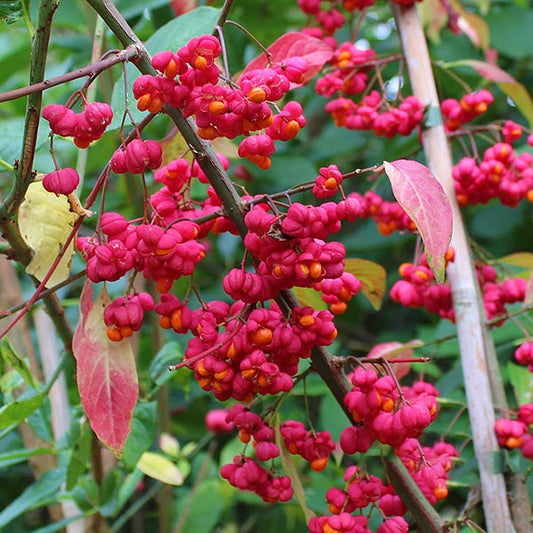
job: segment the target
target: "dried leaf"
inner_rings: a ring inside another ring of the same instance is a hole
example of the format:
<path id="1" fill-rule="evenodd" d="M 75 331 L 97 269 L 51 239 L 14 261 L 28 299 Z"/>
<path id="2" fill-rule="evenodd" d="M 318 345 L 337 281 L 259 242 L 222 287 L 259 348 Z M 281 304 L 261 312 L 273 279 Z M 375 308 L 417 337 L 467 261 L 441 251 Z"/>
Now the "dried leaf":
<path id="1" fill-rule="evenodd" d="M 361 292 L 367 297 L 374 309 L 379 310 L 381 306 L 383 297 L 386 289 L 386 271 L 382 266 L 374 262 L 368 260 L 356 258 L 350 258 L 345 260 L 345 271 L 354 275 L 361 283 Z"/>
<path id="2" fill-rule="evenodd" d="M 451 239 L 453 223 L 453 216 L 450 202 L 442 186 L 429 169 L 417 161 L 397 160 L 391 163 L 384 162 L 385 171 L 390 181 L 395 198 L 415 223 L 425 245 L 427 260 L 438 282 L 443 283 L 445 274 L 445 256 Z"/>
<path id="3" fill-rule="evenodd" d="M 34 252 L 34 256 L 26 268 L 27 273 L 34 276 L 40 281 L 47 275 L 59 252 L 72 230 L 78 216 L 70 210 L 70 206 L 66 196 L 57 196 L 45 190 L 41 181 L 30 184 L 19 210 L 18 219 L 18 225 L 22 236 L 27 244 Z M 70 264 L 74 251 L 74 245 L 73 240 L 46 285 L 48 287 L 54 286 L 68 278 L 70 274 Z"/>
<path id="4" fill-rule="evenodd" d="M 331 47 L 320 40 L 300 32 L 290 32 L 283 35 L 270 45 L 267 49 L 270 54 L 270 63 L 275 63 L 282 62 L 292 57 L 299 57 L 305 59 L 310 67 L 304 75 L 304 84 L 315 76 L 322 68 L 324 64 L 332 58 L 333 54 Z M 265 68 L 269 66 L 269 61 L 265 53 L 262 53 L 248 64 L 244 70 L 243 74 L 251 70 Z M 291 84 L 291 88 L 297 87 L 302 84 Z"/>
<path id="5" fill-rule="evenodd" d="M 73 343 L 73 352 L 77 362 L 77 382 L 83 408 L 96 435 L 119 457 L 122 453 L 123 447 L 131 428 L 133 413 L 138 397 L 138 383 L 135 362 L 130 339 L 125 339 L 119 342 L 112 342 L 107 337 L 102 312 L 111 301 L 104 287 L 93 305 L 93 294 L 91 281 L 86 281 L 81 297 L 80 306 L 80 321 L 74 334 Z"/>

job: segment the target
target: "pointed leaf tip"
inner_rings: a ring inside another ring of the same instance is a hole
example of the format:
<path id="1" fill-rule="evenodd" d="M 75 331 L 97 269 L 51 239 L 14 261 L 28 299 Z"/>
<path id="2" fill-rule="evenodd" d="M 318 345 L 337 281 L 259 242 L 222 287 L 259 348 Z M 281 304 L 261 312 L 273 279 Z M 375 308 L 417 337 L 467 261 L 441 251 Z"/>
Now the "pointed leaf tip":
<path id="1" fill-rule="evenodd" d="M 73 352 L 76 359 L 77 383 L 83 407 L 92 428 L 100 440 L 118 456 L 122 455 L 123 448 L 131 429 L 133 413 L 138 397 L 138 382 L 134 357 L 130 339 L 125 339 L 120 342 L 112 342 L 107 337 L 103 316 L 103 312 L 110 299 L 104 288 L 93 304 L 92 297 L 92 284 L 87 280 L 80 299 L 80 321 L 73 337 Z"/>
<path id="2" fill-rule="evenodd" d="M 445 274 L 445 256 L 452 236 L 453 220 L 453 215 L 450 202 L 441 184 L 426 166 L 416 161 L 402 160 L 398 160 L 391 162 L 384 161 L 385 171 L 390 181 L 395 198 L 414 222 L 425 245 L 427 260 L 438 282 L 443 283 Z"/>

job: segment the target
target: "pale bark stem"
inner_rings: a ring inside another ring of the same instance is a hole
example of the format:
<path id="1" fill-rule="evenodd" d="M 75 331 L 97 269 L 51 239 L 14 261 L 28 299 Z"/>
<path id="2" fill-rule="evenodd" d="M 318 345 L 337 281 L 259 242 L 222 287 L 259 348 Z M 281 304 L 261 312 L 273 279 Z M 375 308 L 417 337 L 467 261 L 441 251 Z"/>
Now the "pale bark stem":
<path id="1" fill-rule="evenodd" d="M 448 194 L 453 209 L 454 227 L 451 243 L 455 250 L 455 261 L 448 266 L 447 273 L 452 291 L 462 366 L 475 453 L 478 461 L 487 532 L 492 533 L 515 532 L 511 518 L 503 474 L 495 472 L 495 457 L 499 451 L 494 430 L 493 401 L 487 367 L 484 338 L 485 324 L 477 282 L 464 225 L 456 199 L 452 174 L 452 159 L 443 124 L 428 126 L 423 133 L 423 143 L 428 165 Z M 426 41 L 417 11 L 414 6 L 407 8 L 394 5 L 393 9 L 402 44 L 414 95 L 435 114 L 439 112 L 439 102 Z"/>

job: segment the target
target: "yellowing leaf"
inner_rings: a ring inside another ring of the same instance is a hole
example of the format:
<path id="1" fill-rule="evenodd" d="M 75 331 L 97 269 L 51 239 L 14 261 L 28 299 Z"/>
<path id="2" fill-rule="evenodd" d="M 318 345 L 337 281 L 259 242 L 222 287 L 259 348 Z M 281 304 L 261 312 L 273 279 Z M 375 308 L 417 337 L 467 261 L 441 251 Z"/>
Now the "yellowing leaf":
<path id="1" fill-rule="evenodd" d="M 146 475 L 163 483 L 178 486 L 183 484 L 184 480 L 184 476 L 174 463 L 165 457 L 156 453 L 150 452 L 145 452 L 141 457 L 136 467 Z"/>
<path id="2" fill-rule="evenodd" d="M 526 268 L 533 269 L 533 253 L 527 252 L 519 252 L 504 256 L 499 259 L 500 262 L 507 264 Z"/>
<path id="3" fill-rule="evenodd" d="M 382 266 L 374 262 L 367 260 L 355 258 L 350 258 L 345 260 L 345 271 L 354 275 L 361 283 L 361 291 L 367 298 L 376 310 L 380 309 L 383 297 L 385 293 L 386 285 L 386 271 Z"/>
<path id="4" fill-rule="evenodd" d="M 23 202 L 20 207 L 18 215 L 18 225 L 22 236 L 27 244 L 34 252 L 34 256 L 26 268 L 27 273 L 34 276 L 40 281 L 46 276 L 71 231 L 78 216 L 70 210 L 70 205 L 65 195 L 57 196 L 45 190 L 41 181 L 30 184 Z M 70 263 L 74 249 L 73 240 L 46 285 L 48 288 L 67 279 L 70 273 Z"/>
<path id="5" fill-rule="evenodd" d="M 321 297 L 321 293 L 312 288 L 297 287 L 293 287 L 292 290 L 301 306 L 309 306 L 318 311 L 327 309 L 327 304 L 323 301 Z"/>

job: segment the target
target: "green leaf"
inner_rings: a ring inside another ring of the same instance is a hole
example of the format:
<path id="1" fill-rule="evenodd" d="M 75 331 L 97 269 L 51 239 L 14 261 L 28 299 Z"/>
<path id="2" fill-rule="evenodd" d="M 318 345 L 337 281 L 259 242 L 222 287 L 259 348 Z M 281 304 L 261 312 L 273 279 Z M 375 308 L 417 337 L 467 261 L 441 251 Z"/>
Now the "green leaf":
<path id="1" fill-rule="evenodd" d="M 154 9 L 169 4 L 169 0 L 119 0 L 115 2 L 116 6 L 125 19 L 129 19 L 143 14 L 144 11 Z"/>
<path id="2" fill-rule="evenodd" d="M 530 371 L 525 367 L 508 361 L 507 366 L 507 371 L 509 375 L 509 380 L 512 385 L 518 405 L 522 405 L 527 403 L 531 403 L 533 399 L 532 376 Z"/>
<path id="3" fill-rule="evenodd" d="M 532 56 L 532 51 L 531 46 L 524 46 L 525 43 L 530 42 L 531 36 L 531 29 L 533 26 L 533 12 L 529 9 L 522 9 L 516 6 L 508 5 L 499 7 L 501 9 L 492 9 L 486 18 L 490 28 L 491 34 L 491 46 L 502 54 L 509 56 L 515 59 L 524 59 Z"/>
<path id="4" fill-rule="evenodd" d="M 11 24 L 18 21 L 23 16 L 22 9 L 21 0 L 12 1 L 6 0 L 2 0 L 0 3 L 0 17 L 3 22 L 7 24 Z"/>
<path id="5" fill-rule="evenodd" d="M 0 429 L 3 429 L 13 424 L 17 424 L 25 420 L 26 418 L 43 404 L 44 396 L 40 393 L 36 393 L 29 397 L 12 402 L 0 408 Z"/>
<path id="6" fill-rule="evenodd" d="M 0 354 L 4 361 L 19 373 L 27 384 L 32 388 L 37 389 L 37 385 L 30 369 L 28 365 L 21 355 L 17 353 L 10 341 L 6 336 L 0 342 Z"/>
<path id="7" fill-rule="evenodd" d="M 49 448 L 37 448 L 33 449 L 20 449 L 0 454 L 0 468 L 5 468 L 14 464 L 20 463 L 25 461 L 32 457 L 39 455 L 52 454 L 57 454 L 56 450 Z"/>
<path id="8" fill-rule="evenodd" d="M 72 452 L 67 468 L 66 490 L 72 490 L 77 483 L 81 475 L 85 473 L 90 457 L 91 442 L 93 435 L 89 428 L 88 423 L 84 423 L 80 431 L 78 438 L 73 445 Z"/>
<path id="9" fill-rule="evenodd" d="M 33 509 L 46 505 L 57 498 L 62 483 L 65 475 L 64 469 L 54 469 L 46 472 L 35 482 L 31 485 L 18 497 L 0 512 L 0 529 L 8 524 L 13 520 L 27 511 Z"/>
<path id="10" fill-rule="evenodd" d="M 124 481 L 124 473 L 116 468 L 108 472 L 103 481 L 101 489 L 100 506 L 99 505 L 100 513 L 105 517 L 114 516 L 118 510 L 119 498 L 119 489 L 122 485 Z"/>
<path id="11" fill-rule="evenodd" d="M 202 6 L 172 20 L 160 28 L 146 41 L 145 45 L 149 53 L 153 55 L 159 51 L 168 50 L 176 51 L 194 37 L 211 33 L 218 17 L 219 10 L 211 7 Z M 114 119 L 108 130 L 119 128 L 126 110 L 125 103 L 124 82 L 122 78 L 117 81 L 114 87 L 111 102 L 114 112 Z M 127 64 L 126 73 L 128 84 L 128 101 L 133 118 L 137 123 L 146 115 L 137 110 L 132 91 L 133 82 L 139 75 L 139 71 L 131 64 Z"/>
<path id="12" fill-rule="evenodd" d="M 92 477 L 85 476 L 79 480 L 79 481 L 72 491 L 72 497 L 79 509 L 87 513 L 92 511 L 98 506 L 99 492 L 99 487 Z"/>
<path id="13" fill-rule="evenodd" d="M 209 532 L 213 531 L 225 507 L 228 493 L 226 484 L 222 481 L 218 479 L 205 479 L 197 486 L 196 490 L 190 492 L 187 497 L 178 500 L 178 517 L 181 527 L 180 531 L 201 532 Z M 185 519 L 181 518 L 185 513 Z M 210 512 L 205 512 L 207 508 Z"/>
<path id="14" fill-rule="evenodd" d="M 312 288 L 297 287 L 293 287 L 292 290 L 301 306 L 309 306 L 318 311 L 327 309 L 327 304 L 323 301 L 321 297 L 321 293 Z"/>
<path id="15" fill-rule="evenodd" d="M 155 401 L 147 403 L 140 403 L 136 406 L 133 417 L 132 428 L 124 447 L 122 460 L 127 471 L 133 471 L 142 455 L 151 445 L 155 437 L 157 410 L 157 404 Z"/>
<path id="16" fill-rule="evenodd" d="M 175 372 L 169 371 L 169 365 L 175 364 L 182 359 L 182 350 L 180 346 L 177 342 L 169 342 L 162 347 L 151 362 L 148 371 L 150 378 L 153 383 L 147 394 L 148 397 L 152 397 L 158 391 L 161 386 L 175 376 Z"/>
<path id="17" fill-rule="evenodd" d="M 58 531 L 65 531 L 65 526 L 69 524 L 78 520 L 82 519 L 84 515 L 79 513 L 78 515 L 72 516 L 59 521 L 52 524 L 32 531 L 31 533 L 54 533 Z"/>
<path id="18" fill-rule="evenodd" d="M 131 497 L 135 491 L 139 483 L 144 477 L 144 473 L 139 470 L 140 469 L 135 469 L 131 474 L 127 475 L 124 481 L 120 487 L 118 491 L 118 499 L 117 508 L 122 508 Z"/>

